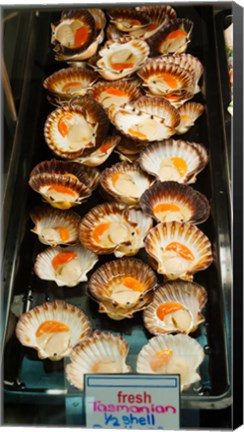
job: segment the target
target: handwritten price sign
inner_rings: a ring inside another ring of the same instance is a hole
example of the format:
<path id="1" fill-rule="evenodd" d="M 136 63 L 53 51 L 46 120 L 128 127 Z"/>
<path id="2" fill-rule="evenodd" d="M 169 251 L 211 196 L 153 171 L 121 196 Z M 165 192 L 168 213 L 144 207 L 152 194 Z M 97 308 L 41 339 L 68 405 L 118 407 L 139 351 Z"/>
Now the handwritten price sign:
<path id="1" fill-rule="evenodd" d="M 178 375 L 118 375 L 114 374 L 104 375 L 86 374 L 85 380 L 86 427 L 90 428 L 109 429 L 165 429 L 176 430 L 180 428 L 179 420 L 180 414 L 180 380 Z"/>

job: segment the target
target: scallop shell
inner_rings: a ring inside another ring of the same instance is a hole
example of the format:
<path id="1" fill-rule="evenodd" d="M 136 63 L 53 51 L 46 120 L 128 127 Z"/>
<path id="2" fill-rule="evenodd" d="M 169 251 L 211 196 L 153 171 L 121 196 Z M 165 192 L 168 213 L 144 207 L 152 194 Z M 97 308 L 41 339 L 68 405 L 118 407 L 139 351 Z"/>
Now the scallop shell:
<path id="1" fill-rule="evenodd" d="M 92 15 L 88 11 L 83 9 L 84 10 L 70 10 L 63 13 L 60 21 L 54 24 L 51 24 L 52 35 L 51 39 L 51 43 L 55 45 L 55 51 L 65 56 L 69 56 L 78 55 L 86 51 L 89 47 L 94 41 L 96 37 L 95 21 Z M 83 42 L 82 35 L 84 39 Z"/>
<path id="2" fill-rule="evenodd" d="M 145 213 L 153 217 L 158 222 L 168 222 L 173 221 L 186 222 L 194 224 L 199 224 L 204 222 L 208 219 L 210 212 L 210 207 L 207 198 L 199 192 L 189 186 L 172 181 L 167 181 L 163 182 L 156 182 L 147 190 L 142 195 L 139 202 L 140 206 Z"/>
<path id="3" fill-rule="evenodd" d="M 122 202 L 129 205 L 135 205 L 139 203 L 139 199 L 145 190 L 149 188 L 152 182 L 151 178 L 143 172 L 137 164 L 132 165 L 126 162 L 122 162 L 111 166 L 110 168 L 106 168 L 102 173 L 100 179 L 100 184 L 103 190 L 106 194 L 110 200 L 114 200 L 118 202 Z"/>
<path id="4" fill-rule="evenodd" d="M 103 48 L 99 52 L 100 59 L 96 63 L 96 69 L 99 74 L 105 79 L 110 81 L 120 79 L 133 73 L 141 67 L 147 59 L 149 52 L 149 47 L 145 41 L 135 39 L 126 38 L 113 41 L 107 41 Z M 130 59 L 130 63 L 128 63 L 128 59 Z"/>
<path id="5" fill-rule="evenodd" d="M 65 105 L 55 110 L 48 115 L 44 128 L 44 136 L 47 143 L 51 150 L 57 155 L 63 158 L 70 159 L 74 159 L 82 155 L 85 149 L 95 148 L 95 147 L 100 145 L 108 132 L 109 126 L 109 122 L 106 114 L 102 107 L 94 100 L 87 96 L 71 99 L 70 105 Z"/>
<path id="6" fill-rule="evenodd" d="M 183 391 L 190 387 L 194 383 L 200 381 L 201 377 L 196 371 L 204 359 L 204 351 L 199 343 L 188 335 L 179 334 L 177 335 L 161 335 L 153 337 L 146 345 L 145 344 L 138 355 L 136 369 L 138 373 L 147 373 L 180 374 L 181 382 L 181 391 Z"/>
<path id="7" fill-rule="evenodd" d="M 147 39 L 152 36 L 160 29 L 165 26 L 168 22 L 176 18 L 176 12 L 172 7 L 163 5 L 157 5 L 151 6 L 145 5 L 147 6 L 137 6 L 135 9 L 145 14 L 149 17 L 151 22 L 149 26 L 148 26 L 144 35 L 143 39 Z"/>
<path id="8" fill-rule="evenodd" d="M 97 149 L 86 156 L 80 157 L 76 161 L 87 166 L 91 166 L 93 167 L 98 166 L 102 164 L 106 161 L 120 141 L 120 137 L 118 136 L 110 136 L 112 137 L 105 138 L 101 146 L 97 148 Z"/>
<path id="9" fill-rule="evenodd" d="M 185 93 L 190 94 L 190 97 L 193 97 L 194 93 L 194 82 L 193 78 L 194 76 L 191 72 L 187 71 L 176 65 L 168 64 L 162 60 L 162 62 L 150 60 L 140 69 L 137 73 L 142 80 L 143 80 L 144 84 L 149 90 L 152 95 L 167 97 L 168 95 L 174 102 L 182 101 L 180 100 L 185 99 Z"/>
<path id="10" fill-rule="evenodd" d="M 95 207 L 87 213 L 81 221 L 79 229 L 79 238 L 81 243 L 88 249 L 99 254 L 107 254 L 114 253 L 116 257 L 121 257 L 125 255 L 135 255 L 144 244 L 143 240 L 152 225 L 152 219 L 144 215 L 141 211 L 132 209 L 127 209 L 124 205 L 105 203 Z"/>
<path id="11" fill-rule="evenodd" d="M 180 123 L 180 117 L 178 111 L 165 98 L 157 97 L 150 98 L 150 97 L 143 96 L 137 100 L 119 107 L 112 106 L 108 112 L 109 119 L 121 133 L 130 138 L 143 142 L 148 142 L 157 141 L 168 138 L 174 134 L 174 128 Z"/>
<path id="12" fill-rule="evenodd" d="M 126 340 L 121 337 L 108 332 L 95 331 L 90 338 L 76 346 L 72 351 L 70 357 L 71 363 L 66 366 L 66 375 L 67 379 L 72 385 L 81 390 L 84 390 L 84 375 L 88 373 L 127 373 L 131 371 L 131 367 L 126 364 L 126 358 L 129 350 L 129 346 Z"/>
<path id="13" fill-rule="evenodd" d="M 129 163 L 137 161 L 141 151 L 145 144 L 145 142 L 138 142 L 127 137 L 123 136 L 121 136 L 121 140 L 117 148 L 116 153 L 118 153 L 121 160 L 124 161 L 129 162 Z"/>
<path id="14" fill-rule="evenodd" d="M 187 19 L 177 18 L 172 20 L 158 31 L 151 37 L 147 41 L 150 47 L 150 52 L 151 56 L 156 56 L 159 54 L 167 54 L 180 53 L 185 52 L 190 41 L 191 34 L 193 27 L 193 22 Z M 179 37 L 179 30 L 182 33 Z"/>
<path id="15" fill-rule="evenodd" d="M 106 263 L 96 270 L 91 277 L 89 282 L 88 291 L 92 298 L 100 304 L 101 303 L 109 317 L 113 319 L 122 319 L 128 317 L 132 317 L 134 312 L 144 309 L 148 303 L 152 300 L 152 296 L 151 292 L 155 285 L 157 280 L 155 275 L 151 268 L 142 261 L 134 258 L 124 258 Z M 99 312 L 103 311 L 100 307 Z"/>
<path id="16" fill-rule="evenodd" d="M 164 333 L 183 333 L 188 334 L 196 330 L 196 329 L 200 323 L 204 322 L 205 319 L 201 312 L 207 301 L 207 293 L 205 288 L 195 283 L 189 282 L 177 281 L 175 282 L 170 282 L 161 286 L 155 291 L 153 300 L 143 312 L 143 318 L 144 324 L 148 331 L 153 334 L 156 335 Z"/>
<path id="17" fill-rule="evenodd" d="M 105 110 L 109 108 L 112 105 L 120 106 L 125 103 L 130 102 L 138 98 L 142 95 L 140 90 L 134 81 L 128 81 L 124 80 L 122 81 L 106 82 L 108 81 L 99 82 L 93 86 L 92 90 L 89 93 L 91 97 L 95 99 L 99 103 L 100 103 Z"/>
<path id="18" fill-rule="evenodd" d="M 142 151 L 139 160 L 141 168 L 150 174 L 154 175 L 161 181 L 167 181 L 172 180 L 181 183 L 195 183 L 197 174 L 201 172 L 205 167 L 208 161 L 208 155 L 205 147 L 199 144 L 191 142 L 179 140 L 177 141 L 173 139 L 155 143 Z"/>
<path id="19" fill-rule="evenodd" d="M 77 285 L 81 282 L 87 281 L 87 274 L 94 266 L 98 260 L 98 257 L 92 252 L 79 245 L 62 248 L 60 246 L 48 248 L 39 254 L 37 255 L 34 267 L 34 271 L 39 278 L 44 280 L 55 281 L 58 286 L 62 286 L 73 287 Z"/>
<path id="20" fill-rule="evenodd" d="M 181 118 L 179 125 L 176 127 L 175 132 L 177 134 L 183 134 L 187 132 L 192 126 L 194 126 L 195 121 L 202 115 L 204 111 L 204 107 L 202 104 L 194 102 L 188 102 L 178 108 L 178 111 L 180 115 L 180 120 Z"/>
<path id="21" fill-rule="evenodd" d="M 92 87 L 98 76 L 94 71 L 90 70 L 83 69 L 78 67 L 67 67 L 69 68 L 62 69 L 54 73 L 48 77 L 44 80 L 43 87 L 50 93 L 55 95 L 56 99 L 62 102 L 70 99 L 75 96 L 84 96 L 87 92 Z"/>
<path id="22" fill-rule="evenodd" d="M 194 225 L 175 221 L 171 222 L 164 222 L 151 229 L 145 240 L 145 249 L 150 256 L 157 261 L 158 265 L 157 269 L 158 273 L 164 274 L 167 279 L 177 279 L 177 278 L 191 281 L 193 278 L 193 274 L 210 266 L 213 260 L 211 244 L 206 235 Z"/>
<path id="23" fill-rule="evenodd" d="M 86 10 L 93 16 L 93 17 L 95 21 L 95 26 L 97 31 L 100 36 L 101 42 L 99 42 L 100 44 L 103 40 L 103 38 L 101 38 L 101 34 L 99 33 L 103 32 L 106 25 L 106 18 L 105 14 L 102 9 L 96 8 L 90 8 Z"/>
<path id="24" fill-rule="evenodd" d="M 73 206 L 81 203 L 85 199 L 89 197 L 98 184 L 99 177 L 99 173 L 95 168 L 85 167 L 73 162 L 65 162 L 52 159 L 52 160 L 39 163 L 31 172 L 29 180 L 29 184 L 32 189 L 41 194 L 45 201 L 46 201 L 54 207 L 64 210 L 68 209 Z"/>
<path id="25" fill-rule="evenodd" d="M 74 306 L 59 300 L 52 302 L 47 302 L 40 306 L 34 308 L 28 312 L 22 314 L 17 324 L 16 331 L 16 335 L 22 345 L 36 349 L 38 353 L 38 357 L 42 359 L 47 358 L 51 360 L 59 360 L 62 358 L 70 355 L 71 350 L 77 343 L 90 336 L 92 330 L 91 325 L 87 317 L 81 310 Z M 62 324 L 69 327 L 66 332 L 64 329 L 60 332 L 54 331 L 55 332 L 50 332 L 43 330 L 43 334 L 38 337 L 36 333 L 42 324 L 47 323 L 51 321 Z"/>
<path id="26" fill-rule="evenodd" d="M 134 9 L 123 9 L 110 9 L 108 12 L 109 18 L 110 16 L 111 21 L 120 32 L 124 32 L 128 33 L 137 31 L 144 28 L 148 27 L 151 21 L 149 17 L 145 14 L 143 12 L 137 11 Z"/>
<path id="27" fill-rule="evenodd" d="M 76 213 L 72 211 L 68 211 L 60 210 L 47 206 L 39 206 L 31 211 L 30 216 L 35 225 L 35 226 L 31 231 L 37 235 L 40 242 L 46 245 L 55 246 L 65 244 L 71 244 L 78 243 L 78 228 L 80 220 L 80 216 Z"/>

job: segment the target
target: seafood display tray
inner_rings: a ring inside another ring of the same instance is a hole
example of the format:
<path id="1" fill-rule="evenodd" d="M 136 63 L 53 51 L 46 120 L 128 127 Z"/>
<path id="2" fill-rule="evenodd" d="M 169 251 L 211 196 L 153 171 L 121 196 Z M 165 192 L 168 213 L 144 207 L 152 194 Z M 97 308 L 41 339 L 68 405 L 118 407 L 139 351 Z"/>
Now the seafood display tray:
<path id="1" fill-rule="evenodd" d="M 36 255 L 45 248 L 29 230 L 34 227 L 29 217 L 30 210 L 39 203 L 40 198 L 28 186 L 29 173 L 37 163 L 54 157 L 45 142 L 43 134 L 43 127 L 47 116 L 54 108 L 47 102 L 42 83 L 45 78 L 55 71 L 62 68 L 64 64 L 56 62 L 50 44 L 50 24 L 60 15 L 61 9 L 53 11 L 43 8 L 34 15 L 33 23 L 35 27 L 36 39 L 33 43 L 34 55 L 28 90 L 25 101 L 25 116 L 17 139 L 20 152 L 14 175 L 16 179 L 15 187 L 11 196 L 11 210 L 6 226 L 6 242 L 4 248 L 4 291 L 3 295 L 4 321 L 4 397 L 6 402 L 14 403 L 63 404 L 66 409 L 67 424 L 72 424 L 72 415 L 79 413 L 79 424 L 84 425 L 83 394 L 69 384 L 65 378 L 64 369 L 69 359 L 53 362 L 49 360 L 39 360 L 34 350 L 21 346 L 15 335 L 15 327 L 18 317 L 24 312 L 49 300 L 62 299 L 81 308 L 91 320 L 93 328 L 119 334 L 128 341 L 130 347 L 128 361 L 134 373 L 137 355 L 143 345 L 149 340 L 150 336 L 144 327 L 141 312 L 136 313 L 133 318 L 120 321 L 113 321 L 105 315 L 98 313 L 98 305 L 92 300 L 88 298 L 85 292 L 86 284 L 82 283 L 73 288 L 59 287 L 54 283 L 39 280 L 33 271 L 33 265 Z M 200 367 L 201 382 L 181 394 L 181 409 L 220 409 L 231 405 L 231 385 L 230 381 L 231 359 L 231 272 L 229 194 L 229 182 L 225 148 L 226 144 L 222 116 L 222 100 L 219 72 L 217 62 L 218 51 L 217 47 L 213 6 L 173 6 L 179 17 L 186 17 L 194 21 L 194 27 L 192 40 L 187 51 L 200 59 L 204 66 L 203 91 L 193 99 L 205 104 L 206 110 L 189 132 L 176 138 L 205 144 L 209 154 L 209 164 L 199 175 L 193 187 L 203 193 L 210 200 L 211 212 L 210 218 L 199 227 L 208 237 L 212 243 L 214 262 L 208 269 L 194 275 L 194 281 L 204 286 L 208 294 L 208 300 L 204 312 L 206 320 L 192 336 L 204 347 L 205 358 Z M 89 200 L 74 210 L 82 216 L 95 205 L 104 201 L 99 192 L 95 191 Z M 120 160 L 115 152 L 99 169 L 100 170 Z M 113 255 L 99 256 L 99 261 L 89 275 L 104 262 L 114 259 Z M 145 251 L 141 250 L 136 257 L 147 260 Z M 158 274 L 158 281 L 162 282 L 162 277 Z"/>

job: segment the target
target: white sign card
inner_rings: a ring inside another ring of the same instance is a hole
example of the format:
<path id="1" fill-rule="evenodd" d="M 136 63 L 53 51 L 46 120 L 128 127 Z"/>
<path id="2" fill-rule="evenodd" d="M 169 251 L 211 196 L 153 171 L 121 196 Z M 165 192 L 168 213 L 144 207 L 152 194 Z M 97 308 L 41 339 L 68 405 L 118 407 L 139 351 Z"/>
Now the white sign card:
<path id="1" fill-rule="evenodd" d="M 180 427 L 180 375 L 136 375 L 96 374 L 87 374 L 85 377 L 85 399 L 86 425 L 88 428 L 109 429 L 155 429 L 178 430 Z"/>

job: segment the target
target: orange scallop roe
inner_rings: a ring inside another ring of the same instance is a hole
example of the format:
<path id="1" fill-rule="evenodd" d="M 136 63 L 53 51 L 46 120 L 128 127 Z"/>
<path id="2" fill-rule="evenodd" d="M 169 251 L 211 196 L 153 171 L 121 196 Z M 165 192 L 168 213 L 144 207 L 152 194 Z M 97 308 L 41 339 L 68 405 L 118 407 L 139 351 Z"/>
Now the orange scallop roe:
<path id="1" fill-rule="evenodd" d="M 107 231 L 111 224 L 111 222 L 104 222 L 95 227 L 95 229 L 93 231 L 92 235 L 95 241 L 98 242 L 100 241 L 100 237 Z"/>
<path id="2" fill-rule="evenodd" d="M 122 284 L 128 288 L 134 291 L 136 291 L 143 292 L 144 290 L 143 286 L 140 281 L 139 281 L 135 278 L 128 276 L 122 280 Z"/>
<path id="3" fill-rule="evenodd" d="M 155 372 L 159 369 L 167 364 L 170 360 L 173 353 L 173 350 L 169 349 L 165 349 L 160 351 L 159 351 L 156 353 L 155 354 L 150 362 L 150 365 L 154 372 L 155 370 Z"/>
<path id="4" fill-rule="evenodd" d="M 66 332 L 70 330 L 70 327 L 60 322 L 52 320 L 47 320 L 40 325 L 36 332 L 36 336 L 39 337 L 43 335 L 44 333 L 49 334 L 60 332 Z"/>
<path id="5" fill-rule="evenodd" d="M 52 192 L 53 191 L 64 194 L 72 196 L 75 196 L 75 192 L 72 190 L 64 186 L 60 185 L 52 185 L 48 188 L 48 192 Z"/>
<path id="6" fill-rule="evenodd" d="M 52 261 L 52 265 L 55 270 L 61 265 L 65 264 L 71 261 L 77 257 L 77 253 L 75 252 L 61 252 L 54 257 Z"/>
<path id="7" fill-rule="evenodd" d="M 181 176 L 184 176 L 186 174 L 187 170 L 187 164 L 185 160 L 181 158 L 177 157 L 172 157 L 171 160 L 176 168 L 179 172 Z"/>
<path id="8" fill-rule="evenodd" d="M 106 89 L 106 93 L 110 94 L 111 95 L 122 97 L 125 97 L 126 95 L 127 94 L 123 91 L 119 89 L 111 87 L 110 87 Z"/>
<path id="9" fill-rule="evenodd" d="M 147 136 L 144 134 L 131 128 L 129 128 L 128 131 L 130 134 L 136 137 L 143 139 L 147 139 Z"/>
<path id="10" fill-rule="evenodd" d="M 75 87 L 75 88 L 79 88 L 81 87 L 81 83 L 76 81 L 72 82 L 69 82 L 63 85 L 62 90 L 64 90 L 71 89 Z"/>
<path id="11" fill-rule="evenodd" d="M 85 26 L 81 26 L 76 32 L 75 35 L 74 47 L 77 48 L 85 44 L 88 38 L 89 33 L 89 29 Z"/>
<path id="12" fill-rule="evenodd" d="M 107 144 L 109 143 L 102 145 L 99 149 L 99 150 L 101 153 L 105 153 L 109 150 L 110 150 L 112 146 L 110 145 L 112 144 Z"/>
<path id="13" fill-rule="evenodd" d="M 153 209 L 154 214 L 155 213 L 168 212 L 168 211 L 173 212 L 180 211 L 180 208 L 176 205 L 173 203 L 159 203 L 161 204 L 157 204 Z"/>
<path id="14" fill-rule="evenodd" d="M 114 173 L 112 176 L 111 180 L 114 186 L 115 186 L 115 185 L 119 178 L 122 174 L 121 172 L 116 172 L 118 173 Z"/>
<path id="15" fill-rule="evenodd" d="M 57 229 L 62 240 L 63 241 L 65 242 L 68 241 L 70 236 L 69 233 L 68 229 L 66 227 L 62 227 L 62 226 L 60 227 L 56 227 L 56 229 Z"/>
<path id="16" fill-rule="evenodd" d="M 162 321 L 164 320 L 165 315 L 167 315 L 175 312 L 179 310 L 183 309 L 183 306 L 180 304 L 176 302 L 170 302 L 162 304 L 157 308 L 156 314 L 157 313 L 158 318 Z"/>
<path id="17" fill-rule="evenodd" d="M 147 31 L 149 32 L 154 30 L 159 26 L 157 24 L 153 23 L 151 24 L 147 27 Z"/>
<path id="18" fill-rule="evenodd" d="M 166 250 L 169 251 L 174 251 L 183 258 L 187 260 L 192 261 L 194 260 L 194 256 L 190 250 L 189 248 L 182 244 L 177 242 L 172 242 L 166 246 Z"/>
<path id="19" fill-rule="evenodd" d="M 178 39 L 186 36 L 187 34 L 187 32 L 181 29 L 176 29 L 178 30 L 175 30 L 171 32 L 166 36 L 165 40 L 169 40 Z"/>
<path id="20" fill-rule="evenodd" d="M 120 71 L 126 69 L 132 68 L 135 65 L 132 63 L 127 63 L 123 62 L 125 63 L 113 63 L 112 62 L 111 67 L 114 69 L 118 71 Z"/>
<path id="21" fill-rule="evenodd" d="M 170 94 L 168 95 L 163 96 L 168 100 L 171 101 L 178 101 L 179 97 L 179 95 L 176 95 Z"/>
<path id="22" fill-rule="evenodd" d="M 159 78 L 161 78 L 170 88 L 177 89 L 178 87 L 178 81 L 175 77 L 168 73 L 163 73 L 165 74 L 161 74 Z"/>
<path id="23" fill-rule="evenodd" d="M 137 25 L 141 25 L 141 22 L 139 20 L 135 19 L 128 19 L 128 23 L 134 26 L 135 25 L 136 26 Z"/>
<path id="24" fill-rule="evenodd" d="M 59 119 L 58 124 L 58 130 L 63 137 L 64 137 L 68 134 L 69 128 L 69 124 L 68 124 L 71 119 L 72 121 L 72 115 L 68 113 L 66 114 L 65 114 Z"/>

